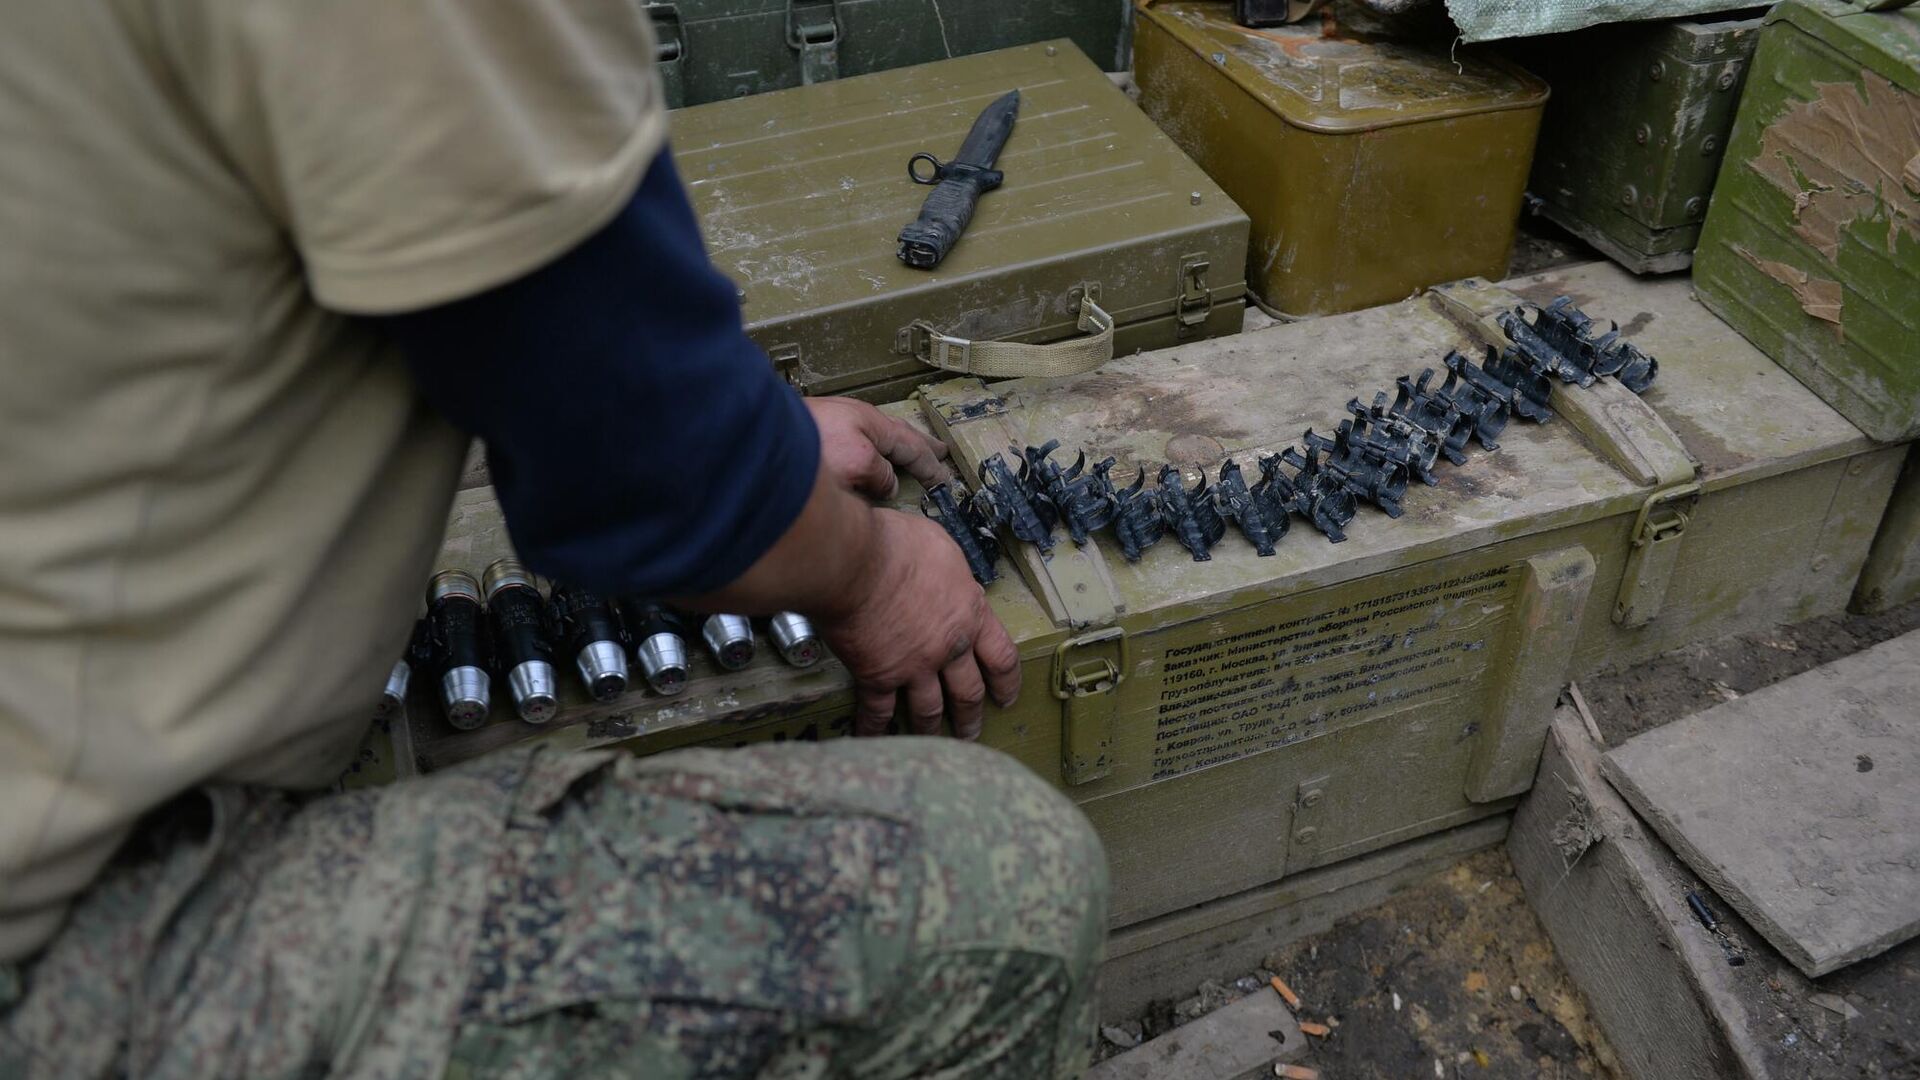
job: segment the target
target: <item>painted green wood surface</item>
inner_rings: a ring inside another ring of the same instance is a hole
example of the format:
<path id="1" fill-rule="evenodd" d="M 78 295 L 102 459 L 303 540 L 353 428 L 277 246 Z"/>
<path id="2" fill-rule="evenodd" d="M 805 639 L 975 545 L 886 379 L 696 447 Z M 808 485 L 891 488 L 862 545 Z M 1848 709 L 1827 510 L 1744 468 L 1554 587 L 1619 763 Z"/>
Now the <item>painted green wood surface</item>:
<path id="1" fill-rule="evenodd" d="M 1920 435 L 1920 9 L 1867 13 L 1839 0 L 1786 0 L 1768 15 L 1696 257 L 1695 280 L 1702 300 L 1874 438 L 1892 442 Z"/>

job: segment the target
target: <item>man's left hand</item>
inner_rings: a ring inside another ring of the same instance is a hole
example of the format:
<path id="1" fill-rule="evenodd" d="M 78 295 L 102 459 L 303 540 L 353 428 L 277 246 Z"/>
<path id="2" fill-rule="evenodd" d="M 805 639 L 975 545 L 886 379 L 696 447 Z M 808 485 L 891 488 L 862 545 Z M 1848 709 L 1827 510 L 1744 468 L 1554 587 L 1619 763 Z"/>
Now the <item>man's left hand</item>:
<path id="1" fill-rule="evenodd" d="M 951 479 L 951 470 L 943 461 L 949 454 L 945 445 L 899 419 L 889 417 L 871 404 L 850 398 L 810 398 L 804 399 L 820 432 L 822 461 L 827 473 L 850 490 L 880 501 L 892 499 L 898 490 L 897 470 L 906 472 L 927 488 Z"/>

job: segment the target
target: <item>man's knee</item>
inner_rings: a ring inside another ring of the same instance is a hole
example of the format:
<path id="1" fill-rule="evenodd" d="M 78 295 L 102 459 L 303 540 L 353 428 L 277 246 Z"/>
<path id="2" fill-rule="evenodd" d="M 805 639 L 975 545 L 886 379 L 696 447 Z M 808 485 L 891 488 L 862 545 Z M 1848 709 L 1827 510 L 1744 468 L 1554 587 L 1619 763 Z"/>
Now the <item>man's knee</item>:
<path id="1" fill-rule="evenodd" d="M 923 776 L 916 799 L 928 896 L 922 901 L 919 937 L 922 948 L 1006 947 L 1060 956 L 1077 979 L 1091 973 L 1104 939 L 1108 885 L 1105 851 L 1087 818 L 1062 792 L 1011 757 L 976 745 L 949 740 L 899 740 L 898 754 L 923 757 Z"/>

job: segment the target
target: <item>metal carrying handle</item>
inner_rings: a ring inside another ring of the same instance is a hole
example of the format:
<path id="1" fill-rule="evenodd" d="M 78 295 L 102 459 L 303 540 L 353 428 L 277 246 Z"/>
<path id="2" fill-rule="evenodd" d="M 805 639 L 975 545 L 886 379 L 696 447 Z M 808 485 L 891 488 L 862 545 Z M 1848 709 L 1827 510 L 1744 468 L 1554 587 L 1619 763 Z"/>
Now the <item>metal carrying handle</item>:
<path id="1" fill-rule="evenodd" d="M 1114 319 L 1089 296 L 1081 295 L 1077 328 L 1088 336 L 1047 344 L 976 341 L 939 333 L 924 321 L 917 321 L 909 328 L 913 335 L 915 357 L 938 369 L 986 378 L 1055 377 L 1085 373 L 1103 365 L 1113 358 Z"/>

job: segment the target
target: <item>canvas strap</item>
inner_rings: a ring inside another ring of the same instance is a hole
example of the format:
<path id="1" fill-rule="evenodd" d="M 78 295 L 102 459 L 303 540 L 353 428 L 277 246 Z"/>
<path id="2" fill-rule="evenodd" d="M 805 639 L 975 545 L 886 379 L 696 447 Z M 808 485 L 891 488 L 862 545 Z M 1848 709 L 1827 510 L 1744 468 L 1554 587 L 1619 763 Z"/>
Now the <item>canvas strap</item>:
<path id="1" fill-rule="evenodd" d="M 925 333 L 926 349 L 919 354 L 921 360 L 939 369 L 983 378 L 1056 377 L 1090 372 L 1113 359 L 1114 318 L 1089 297 L 1081 298 L 1077 328 L 1085 336 L 1047 344 L 977 341 L 941 334 L 922 322 L 914 328 Z"/>

